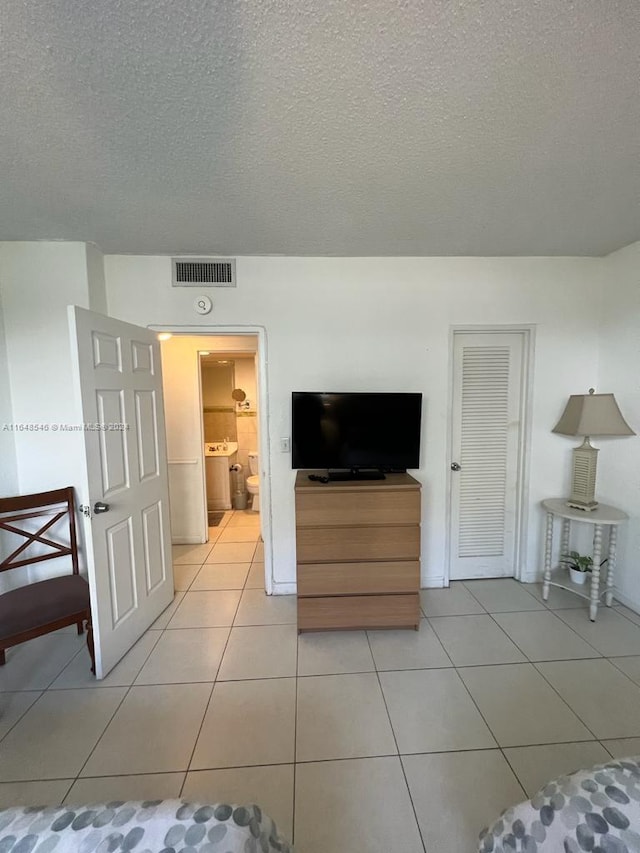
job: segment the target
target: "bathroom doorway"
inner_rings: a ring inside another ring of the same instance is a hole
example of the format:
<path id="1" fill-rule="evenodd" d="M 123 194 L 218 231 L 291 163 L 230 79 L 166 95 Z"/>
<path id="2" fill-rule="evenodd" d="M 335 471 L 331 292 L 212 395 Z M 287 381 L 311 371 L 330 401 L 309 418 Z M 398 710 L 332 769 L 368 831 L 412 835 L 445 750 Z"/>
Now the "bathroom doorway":
<path id="1" fill-rule="evenodd" d="M 248 510 L 260 515 L 258 466 L 259 456 L 256 362 L 256 353 L 200 350 L 201 404 L 203 427 L 208 524 L 210 528 L 217 525 L 227 510 Z"/>
<path id="2" fill-rule="evenodd" d="M 172 537 L 172 544 L 201 544 L 209 541 L 209 511 L 215 528 L 216 513 L 231 512 L 235 502 L 241 507 L 245 494 L 248 508 L 255 502 L 259 514 L 261 535 L 264 542 L 265 591 L 272 592 L 271 512 L 268 453 L 259 453 L 262 447 L 268 448 L 267 407 L 260 402 L 267 399 L 266 384 L 265 333 L 261 328 L 249 331 L 190 329 L 165 327 L 160 330 L 167 438 Z M 260 484 L 251 489 L 258 494 L 248 495 L 246 482 L 250 475 Z M 257 476 L 250 473 L 250 455 L 258 471 Z"/>

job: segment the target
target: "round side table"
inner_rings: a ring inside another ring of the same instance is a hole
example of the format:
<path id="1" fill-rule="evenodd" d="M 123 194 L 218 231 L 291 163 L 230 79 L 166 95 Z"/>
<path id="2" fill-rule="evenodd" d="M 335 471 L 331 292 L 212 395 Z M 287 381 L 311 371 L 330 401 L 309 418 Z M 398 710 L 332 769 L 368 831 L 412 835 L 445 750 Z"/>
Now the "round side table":
<path id="1" fill-rule="evenodd" d="M 546 530 L 544 560 L 543 593 L 543 601 L 548 599 L 550 586 L 554 586 L 568 590 L 584 598 L 590 602 L 589 612 L 590 620 L 595 622 L 600 598 L 604 594 L 607 607 L 611 605 L 613 596 L 618 526 L 628 518 L 627 514 L 613 506 L 602 504 L 589 513 L 568 506 L 565 499 L 545 499 L 541 503 L 546 512 Z M 572 521 L 590 524 L 594 527 L 591 581 L 588 593 L 584 592 L 581 586 L 570 581 L 563 570 L 551 570 L 554 527 L 555 518 L 562 518 L 561 543 L 561 554 L 569 553 L 570 530 Z M 606 570 L 606 586 L 600 593 L 600 565 L 602 561 L 603 527 L 609 527 L 608 548 Z"/>

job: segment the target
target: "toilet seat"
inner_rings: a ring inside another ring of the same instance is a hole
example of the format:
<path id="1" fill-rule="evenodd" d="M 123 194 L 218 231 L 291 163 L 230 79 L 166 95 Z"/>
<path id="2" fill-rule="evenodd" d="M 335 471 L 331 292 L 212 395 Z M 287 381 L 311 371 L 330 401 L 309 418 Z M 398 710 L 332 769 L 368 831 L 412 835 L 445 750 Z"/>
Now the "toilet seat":
<path id="1" fill-rule="evenodd" d="M 259 475 L 250 475 L 246 480 L 247 487 L 253 487 L 257 489 L 259 486 Z"/>

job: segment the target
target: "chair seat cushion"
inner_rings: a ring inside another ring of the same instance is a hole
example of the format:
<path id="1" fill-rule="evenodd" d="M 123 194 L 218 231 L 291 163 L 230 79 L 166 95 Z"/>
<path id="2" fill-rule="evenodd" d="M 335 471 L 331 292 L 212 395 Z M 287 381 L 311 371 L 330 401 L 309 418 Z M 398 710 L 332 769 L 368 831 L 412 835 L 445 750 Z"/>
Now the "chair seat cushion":
<path id="1" fill-rule="evenodd" d="M 89 610 L 89 588 L 85 579 L 78 575 L 71 574 L 27 585 L 0 595 L 0 641 L 26 631 L 37 629 L 57 621 Z"/>

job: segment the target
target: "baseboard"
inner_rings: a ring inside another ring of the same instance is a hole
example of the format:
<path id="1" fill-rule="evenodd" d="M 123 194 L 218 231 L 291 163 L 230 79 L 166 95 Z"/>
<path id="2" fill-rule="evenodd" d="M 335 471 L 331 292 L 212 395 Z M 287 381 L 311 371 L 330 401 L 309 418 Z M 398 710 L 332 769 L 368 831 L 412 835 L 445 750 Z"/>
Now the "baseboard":
<path id="1" fill-rule="evenodd" d="M 640 601 L 637 600 L 620 593 L 618 590 L 614 594 L 614 600 L 625 606 L 640 616 Z"/>
<path id="2" fill-rule="evenodd" d="M 191 545 L 208 544 L 203 542 L 202 538 L 197 536 L 190 536 L 183 537 L 177 536 L 172 539 L 172 545 L 183 545 L 187 544 Z"/>
<path id="3" fill-rule="evenodd" d="M 275 595 L 287 595 L 296 594 L 297 588 L 296 583 L 280 583 L 274 582 L 272 594 Z"/>
<path id="4" fill-rule="evenodd" d="M 421 578 L 420 588 L 424 589 L 431 588 L 444 588 L 446 585 L 444 577 L 440 576 L 441 577 L 428 577 L 423 580 Z"/>

